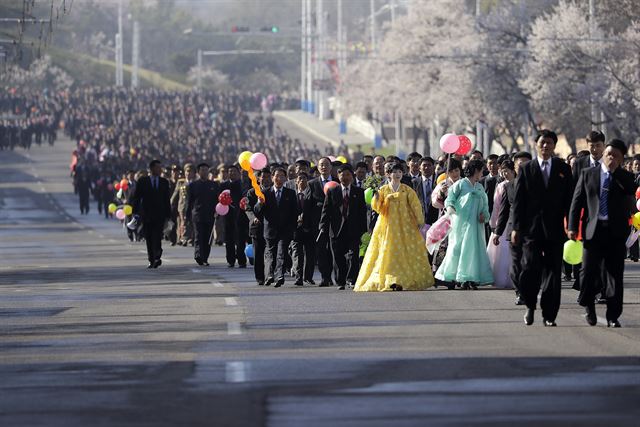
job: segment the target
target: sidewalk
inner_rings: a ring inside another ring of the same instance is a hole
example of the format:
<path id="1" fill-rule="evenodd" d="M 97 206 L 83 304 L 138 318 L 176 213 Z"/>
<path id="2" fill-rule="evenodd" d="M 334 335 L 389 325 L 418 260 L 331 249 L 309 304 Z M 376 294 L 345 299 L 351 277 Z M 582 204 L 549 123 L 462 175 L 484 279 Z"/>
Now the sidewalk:
<path id="1" fill-rule="evenodd" d="M 355 148 L 356 144 L 364 147 L 371 146 L 373 142 L 371 139 L 355 131 L 348 129 L 346 134 L 341 135 L 339 131 L 339 125 L 333 120 L 319 120 L 314 115 L 298 110 L 288 110 L 284 111 L 275 111 L 274 116 L 278 119 L 283 119 L 295 125 L 314 137 L 335 147 L 340 146 L 341 139 L 348 146 Z"/>

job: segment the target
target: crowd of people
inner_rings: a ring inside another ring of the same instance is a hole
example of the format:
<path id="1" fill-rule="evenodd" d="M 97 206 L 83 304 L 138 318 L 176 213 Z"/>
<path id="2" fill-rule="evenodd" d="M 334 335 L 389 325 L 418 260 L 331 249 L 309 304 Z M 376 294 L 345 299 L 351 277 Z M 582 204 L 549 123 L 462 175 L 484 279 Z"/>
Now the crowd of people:
<path id="1" fill-rule="evenodd" d="M 555 152 L 558 135 L 545 129 L 535 138 L 535 151 L 483 157 L 482 151 L 433 158 L 412 152 L 406 159 L 354 153 L 329 147 L 322 149 L 294 139 L 276 125 L 271 111 L 289 100 L 251 94 L 179 93 L 147 89 L 87 88 L 54 96 L 3 97 L 1 110 L 24 114 L 24 118 L 7 118 L 0 132 L 3 147 L 7 147 L 7 119 L 13 124 L 40 122 L 55 130 L 58 123 L 78 145 L 72 156 L 71 173 L 83 215 L 89 212 L 93 194 L 99 212 L 109 219 L 114 213 L 110 205 L 131 206 L 125 217 L 120 218 L 130 240 L 146 242 L 150 269 L 161 266 L 163 238 L 173 245 L 193 246 L 195 263 L 208 267 L 211 245 L 225 245 L 227 268 L 253 268 L 257 285 L 281 287 L 290 276 L 296 286 L 315 285 L 316 268 L 319 272 L 319 286 L 360 291 L 424 290 L 433 286 L 469 290 L 484 286 L 515 289 L 517 305 L 526 306 L 524 322 L 532 325 L 539 304 L 544 326 L 556 326 L 562 278 L 573 281 L 588 324 L 596 325 L 595 303 L 607 304 L 607 325 L 618 328 L 623 304 L 623 275 L 625 258 L 638 261 L 638 244 L 627 245 L 640 169 L 640 157 L 627 157 L 627 144 L 594 131 L 587 135 L 588 149 L 561 159 Z M 237 155 L 244 151 L 265 153 L 270 164 L 255 171 L 257 183 Z M 567 241 L 582 240 L 582 265 L 563 264 L 563 247 Z M 447 230 L 434 244 L 428 244 L 435 230 Z M 229 201 L 219 208 L 223 197 Z"/>
<path id="2" fill-rule="evenodd" d="M 29 150 L 33 143 L 40 145 L 44 143 L 51 145 L 55 143 L 58 127 L 60 123 L 65 103 L 65 93 L 54 93 L 31 90 L 21 91 L 11 88 L 0 92 L 0 150 L 13 150 L 17 147 Z"/>

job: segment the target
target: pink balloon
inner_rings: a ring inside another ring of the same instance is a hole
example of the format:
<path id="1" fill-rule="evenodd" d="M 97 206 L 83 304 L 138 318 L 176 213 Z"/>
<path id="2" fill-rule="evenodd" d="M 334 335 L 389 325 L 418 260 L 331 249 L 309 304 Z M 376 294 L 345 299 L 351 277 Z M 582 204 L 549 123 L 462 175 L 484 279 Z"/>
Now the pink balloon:
<path id="1" fill-rule="evenodd" d="M 118 220 L 123 220 L 126 218 L 126 214 L 124 213 L 123 209 L 118 209 L 115 214 L 115 215 Z"/>
<path id="2" fill-rule="evenodd" d="M 268 162 L 268 160 L 265 154 L 261 153 L 257 152 L 259 153 L 254 153 L 250 158 L 250 164 L 253 170 L 261 170 L 267 166 Z"/>
<path id="3" fill-rule="evenodd" d="M 331 162 L 335 162 L 336 161 L 336 157 L 334 156 L 328 156 L 328 158 L 329 158 Z"/>
<path id="4" fill-rule="evenodd" d="M 442 136 L 439 143 L 441 149 L 444 153 L 451 154 L 456 152 L 460 146 L 460 141 L 457 135 L 453 133 L 449 133 Z"/>
<path id="5" fill-rule="evenodd" d="M 226 193 L 230 194 L 232 192 L 228 189 L 224 190 L 223 189 L 222 193 Z"/>
<path id="6" fill-rule="evenodd" d="M 637 209 L 640 211 L 640 199 L 639 199 L 636 204 Z"/>
<path id="7" fill-rule="evenodd" d="M 216 213 L 221 216 L 224 216 L 228 214 L 229 210 L 229 206 L 218 203 L 216 206 Z"/>

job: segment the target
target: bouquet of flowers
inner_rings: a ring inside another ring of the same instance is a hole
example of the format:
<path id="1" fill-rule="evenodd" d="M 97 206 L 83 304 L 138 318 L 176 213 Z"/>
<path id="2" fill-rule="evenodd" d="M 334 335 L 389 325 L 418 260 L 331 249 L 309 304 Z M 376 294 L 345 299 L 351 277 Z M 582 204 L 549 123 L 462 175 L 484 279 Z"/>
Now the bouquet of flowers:
<path id="1" fill-rule="evenodd" d="M 363 184 L 365 189 L 369 189 L 370 187 L 373 191 L 377 191 L 382 185 L 384 178 L 381 176 L 373 174 L 365 179 Z"/>

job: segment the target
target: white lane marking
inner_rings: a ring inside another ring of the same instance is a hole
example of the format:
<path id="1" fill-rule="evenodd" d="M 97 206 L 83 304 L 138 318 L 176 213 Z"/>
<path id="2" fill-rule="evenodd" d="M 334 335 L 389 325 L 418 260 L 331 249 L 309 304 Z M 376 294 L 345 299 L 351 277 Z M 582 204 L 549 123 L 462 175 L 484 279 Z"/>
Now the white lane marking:
<path id="1" fill-rule="evenodd" d="M 105 238 L 105 235 L 101 234 L 99 234 L 100 239 L 101 238 Z M 147 252 L 145 251 L 140 251 L 145 253 Z"/>
<path id="2" fill-rule="evenodd" d="M 92 230 L 87 230 L 88 234 L 94 234 L 94 231 Z"/>
<path id="3" fill-rule="evenodd" d="M 139 250 L 138 252 L 145 254 L 148 252 L 145 250 Z"/>
<path id="4" fill-rule="evenodd" d="M 190 270 L 194 273 L 201 273 L 202 271 L 201 269 L 193 268 Z"/>
<path id="5" fill-rule="evenodd" d="M 227 329 L 228 335 L 240 335 L 242 334 L 242 330 L 241 325 L 239 322 L 228 322 L 227 325 Z"/>
<path id="6" fill-rule="evenodd" d="M 229 297 L 225 298 L 225 304 L 228 306 L 237 306 L 238 304 L 236 298 L 232 297 Z"/>
<path id="7" fill-rule="evenodd" d="M 235 362 L 226 362 L 226 382 L 231 383 L 240 383 L 246 381 L 246 375 L 245 362 L 233 361 Z"/>
<path id="8" fill-rule="evenodd" d="M 44 186 L 41 186 L 40 188 L 42 192 L 46 192 L 46 190 Z"/>
<path id="9" fill-rule="evenodd" d="M 222 288 L 224 285 L 222 283 L 218 282 L 212 282 L 213 286 L 215 287 Z"/>
<path id="10" fill-rule="evenodd" d="M 109 242 L 114 243 L 118 243 L 118 241 L 114 239 L 109 239 Z"/>

